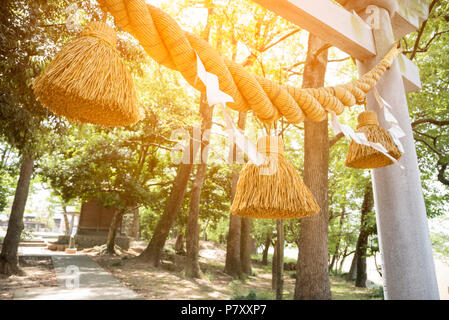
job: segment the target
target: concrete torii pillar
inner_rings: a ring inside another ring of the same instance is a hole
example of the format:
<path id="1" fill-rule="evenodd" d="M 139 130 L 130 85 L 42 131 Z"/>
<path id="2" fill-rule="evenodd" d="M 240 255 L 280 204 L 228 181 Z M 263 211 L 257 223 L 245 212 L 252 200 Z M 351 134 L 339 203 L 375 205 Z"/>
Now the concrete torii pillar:
<path id="1" fill-rule="evenodd" d="M 382 97 L 393 107 L 393 113 L 406 135 L 401 139 L 405 152 L 400 161 L 404 170 L 395 165 L 372 170 L 373 185 L 378 232 L 382 261 L 385 299 L 439 299 L 439 294 L 436 278 L 424 200 L 422 192 L 419 169 L 403 81 L 402 82 L 399 62 L 395 61 L 391 68 L 383 76 L 378 82 L 377 88 Z M 359 11 L 361 16 L 368 22 L 374 22 L 373 31 L 378 56 L 358 62 L 359 73 L 363 74 L 370 70 L 380 58 L 384 56 L 394 43 L 394 36 L 390 16 L 390 12 L 381 7 L 375 7 L 368 16 L 364 10 Z M 372 93 L 368 97 L 367 104 L 368 108 L 377 112 L 381 126 L 389 128 Z M 368 1 L 372 4 L 380 1 Z"/>

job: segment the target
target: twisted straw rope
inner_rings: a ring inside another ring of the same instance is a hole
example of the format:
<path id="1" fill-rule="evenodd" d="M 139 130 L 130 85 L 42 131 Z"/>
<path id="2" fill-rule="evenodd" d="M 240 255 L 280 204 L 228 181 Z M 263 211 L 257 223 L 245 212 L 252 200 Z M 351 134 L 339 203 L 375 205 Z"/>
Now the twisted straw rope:
<path id="1" fill-rule="evenodd" d="M 396 45 L 374 68 L 359 79 L 344 85 L 329 87 L 302 89 L 287 85 L 281 85 L 268 79 L 254 75 L 248 71 L 241 65 L 218 54 L 209 43 L 198 36 L 182 30 L 175 20 L 166 13 L 158 8 L 144 2 L 146 0 L 98 0 L 102 8 L 110 12 L 118 25 L 137 39 L 149 55 L 159 63 L 169 68 L 179 71 L 190 84 L 201 92 L 205 93 L 206 89 L 201 81 L 197 81 L 196 58 L 196 52 L 204 64 L 207 71 L 218 76 L 221 90 L 233 97 L 234 102 L 227 105 L 236 111 L 247 111 L 251 109 L 262 122 L 271 123 L 283 116 L 293 125 L 302 122 L 306 116 L 315 121 L 323 121 L 327 116 L 327 110 L 331 110 L 340 115 L 344 110 L 344 106 L 351 106 L 365 101 L 366 95 L 374 86 L 386 69 L 390 67 L 394 60 L 401 51 Z"/>
<path id="2" fill-rule="evenodd" d="M 87 26 L 83 31 L 80 36 L 82 37 L 84 36 L 88 36 L 95 37 L 103 41 L 112 48 L 115 49 L 116 47 L 117 40 L 117 36 L 113 29 L 107 25 L 103 23 L 97 22 L 93 22 Z"/>

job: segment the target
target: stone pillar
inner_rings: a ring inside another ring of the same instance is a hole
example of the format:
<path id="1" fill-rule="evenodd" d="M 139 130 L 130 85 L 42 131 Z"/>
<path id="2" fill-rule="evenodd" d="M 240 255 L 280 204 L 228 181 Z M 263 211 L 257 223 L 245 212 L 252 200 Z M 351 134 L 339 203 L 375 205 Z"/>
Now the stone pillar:
<path id="1" fill-rule="evenodd" d="M 414 141 L 404 87 L 398 62 L 397 60 L 378 82 L 377 88 L 382 97 L 393 107 L 393 113 L 407 136 L 400 139 L 404 146 L 405 152 L 400 161 L 405 170 L 396 165 L 372 170 L 373 185 L 378 232 L 383 269 L 384 290 L 386 299 L 439 299 L 439 295 L 426 214 Z M 359 73 L 363 74 L 370 70 L 380 58 L 384 56 L 392 46 L 394 39 L 389 13 L 386 9 L 381 8 L 371 12 L 380 15 L 374 18 L 360 12 L 367 22 L 379 22 L 373 29 L 377 52 L 377 57 L 366 61 L 358 62 Z M 368 109 L 378 112 L 380 126 L 388 127 L 372 92 L 368 96 Z"/>

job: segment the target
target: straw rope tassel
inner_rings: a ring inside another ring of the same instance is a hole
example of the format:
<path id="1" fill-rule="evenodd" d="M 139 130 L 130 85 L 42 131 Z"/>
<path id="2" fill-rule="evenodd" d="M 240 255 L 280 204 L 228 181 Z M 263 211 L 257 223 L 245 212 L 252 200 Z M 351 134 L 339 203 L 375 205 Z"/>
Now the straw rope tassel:
<path id="1" fill-rule="evenodd" d="M 377 115 L 374 111 L 364 111 L 358 115 L 358 121 L 357 132 L 363 132 L 368 140 L 368 141 L 380 143 L 388 150 L 388 154 L 397 160 L 401 158 L 402 155 L 388 131 L 381 127 L 378 122 Z M 387 166 L 393 164 L 392 160 L 380 152 L 368 146 L 358 144 L 352 140 L 349 147 L 345 165 L 349 167 L 361 169 L 376 168 Z"/>
<path id="2" fill-rule="evenodd" d="M 266 162 L 260 166 L 251 163 L 247 163 L 241 172 L 238 180 L 236 192 L 231 208 L 231 213 L 243 217 L 271 219 L 303 218 L 317 213 L 320 209 L 313 195 L 301 179 L 299 174 L 290 162 L 285 159 L 282 138 L 273 136 L 266 136 L 259 139 L 257 143 L 258 151 L 266 156 Z"/>
<path id="3" fill-rule="evenodd" d="M 141 116 L 137 106 L 137 98 L 133 80 L 129 71 L 116 50 L 117 37 L 114 30 L 103 22 L 96 21 L 89 24 L 77 39 L 65 45 L 45 70 L 33 83 L 34 92 L 42 104 L 58 115 L 65 116 L 68 120 L 105 126 L 123 126 L 132 124 L 138 121 Z"/>
<path id="4" fill-rule="evenodd" d="M 161 64 L 181 72 L 184 78 L 193 86 L 201 92 L 205 92 L 204 84 L 196 80 L 196 52 L 204 64 L 207 71 L 217 75 L 220 80 L 220 89 L 234 98 L 234 103 L 226 104 L 231 108 L 238 111 L 252 110 L 259 119 L 265 123 L 271 123 L 283 115 L 291 123 L 296 124 L 302 122 L 306 116 L 315 121 L 321 121 L 327 118 L 326 109 L 335 111 L 337 115 L 341 114 L 346 106 L 350 107 L 365 100 L 367 92 L 371 90 L 386 69 L 389 68 L 401 50 L 396 46 L 370 71 L 359 79 L 345 85 L 312 89 L 301 89 L 285 85 L 280 85 L 273 81 L 260 77 L 254 76 L 243 67 L 219 55 L 208 42 L 193 34 L 183 31 L 173 18 L 161 10 L 141 0 L 99 0 L 99 3 L 113 15 L 117 24 L 130 33 L 137 39 L 151 57 Z"/>

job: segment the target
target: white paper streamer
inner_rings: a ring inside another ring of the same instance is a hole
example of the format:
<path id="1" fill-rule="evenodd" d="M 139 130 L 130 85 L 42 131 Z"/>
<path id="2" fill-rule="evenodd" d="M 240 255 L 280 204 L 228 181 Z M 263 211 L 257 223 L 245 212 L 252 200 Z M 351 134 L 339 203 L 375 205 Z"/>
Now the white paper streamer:
<path id="1" fill-rule="evenodd" d="M 398 121 L 390 111 L 393 107 L 386 101 L 381 97 L 376 87 L 374 87 L 373 93 L 378 103 L 380 108 L 384 111 L 384 117 L 386 121 L 390 126 L 388 130 L 399 150 L 404 154 L 404 148 L 400 140 L 400 139 L 406 135 L 399 125 Z"/>
<path id="2" fill-rule="evenodd" d="M 247 155 L 250 161 L 255 164 L 259 165 L 263 164 L 264 160 L 264 156 L 257 151 L 257 147 L 243 135 L 239 129 L 235 127 L 231 117 L 227 112 L 223 104 L 223 109 L 224 115 L 228 130 L 233 136 L 230 136 L 231 141 L 234 140 L 238 148 Z"/>
<path id="3" fill-rule="evenodd" d="M 211 106 L 216 104 L 220 104 L 220 103 L 224 105 L 228 102 L 234 102 L 233 98 L 229 95 L 219 89 L 219 84 L 218 77 L 211 73 L 207 72 L 201 60 L 196 53 L 197 59 L 197 74 L 199 79 L 203 82 L 206 87 L 206 93 L 208 104 Z"/>
<path id="4" fill-rule="evenodd" d="M 346 125 L 340 123 L 335 112 L 331 110 L 327 110 L 332 114 L 331 125 L 334 131 L 335 136 L 336 135 L 341 132 L 345 135 L 344 136 L 355 141 L 356 143 L 368 146 L 380 152 L 386 156 L 390 159 L 396 164 L 403 169 L 404 169 L 402 165 L 394 158 L 388 154 L 388 150 L 381 144 L 368 141 L 364 133 L 359 132 L 355 132 L 350 126 Z"/>
<path id="5" fill-rule="evenodd" d="M 226 110 L 226 102 L 234 102 L 233 98 L 219 89 L 219 84 L 218 77 L 211 73 L 207 72 L 197 53 L 197 74 L 199 79 L 203 82 L 206 87 L 206 93 L 208 104 L 211 106 L 217 104 L 222 104 L 224 116 L 226 122 L 228 131 L 232 136 L 228 137 L 232 140 L 234 140 L 237 146 L 242 152 L 246 154 L 251 162 L 257 165 L 261 165 L 264 160 L 264 156 L 258 152 L 254 144 L 249 141 L 235 126 L 231 117 Z"/>

